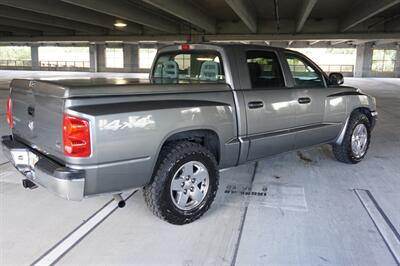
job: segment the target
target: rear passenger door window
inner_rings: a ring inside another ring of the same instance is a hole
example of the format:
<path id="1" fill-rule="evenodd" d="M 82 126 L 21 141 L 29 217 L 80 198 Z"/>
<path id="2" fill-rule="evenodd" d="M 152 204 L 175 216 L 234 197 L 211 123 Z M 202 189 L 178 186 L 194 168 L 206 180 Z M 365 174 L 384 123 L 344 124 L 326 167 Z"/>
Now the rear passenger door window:
<path id="1" fill-rule="evenodd" d="M 252 88 L 271 88 L 284 87 L 285 85 L 280 65 L 277 56 L 274 52 L 264 51 L 248 51 L 246 57 L 249 74 L 250 79 Z"/>
<path id="2" fill-rule="evenodd" d="M 294 82 L 295 87 L 299 87 L 303 88 L 305 87 L 309 88 L 310 87 L 325 87 L 322 74 L 318 69 L 308 62 L 303 58 L 295 54 L 290 53 L 286 53 L 285 56 L 291 72 Z"/>

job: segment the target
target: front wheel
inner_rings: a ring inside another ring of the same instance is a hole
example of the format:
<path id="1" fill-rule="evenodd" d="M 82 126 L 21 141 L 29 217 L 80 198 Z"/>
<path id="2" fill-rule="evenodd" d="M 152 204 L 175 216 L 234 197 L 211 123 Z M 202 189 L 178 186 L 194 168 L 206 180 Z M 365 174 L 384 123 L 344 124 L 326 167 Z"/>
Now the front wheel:
<path id="1" fill-rule="evenodd" d="M 144 188 L 144 195 L 146 203 L 155 215 L 170 223 L 180 225 L 189 223 L 201 217 L 209 208 L 215 197 L 218 188 L 219 178 L 219 173 L 216 160 L 213 154 L 203 146 L 199 144 L 191 142 L 179 142 L 162 148 L 161 156 L 152 183 Z"/>
<path id="2" fill-rule="evenodd" d="M 371 127 L 370 122 L 368 118 L 364 113 L 356 112 L 351 116 L 346 130 L 345 135 L 341 144 L 333 144 L 333 150 L 334 154 L 337 160 L 345 163 L 354 164 L 358 163 L 365 157 L 369 147 L 370 141 L 371 131 Z"/>

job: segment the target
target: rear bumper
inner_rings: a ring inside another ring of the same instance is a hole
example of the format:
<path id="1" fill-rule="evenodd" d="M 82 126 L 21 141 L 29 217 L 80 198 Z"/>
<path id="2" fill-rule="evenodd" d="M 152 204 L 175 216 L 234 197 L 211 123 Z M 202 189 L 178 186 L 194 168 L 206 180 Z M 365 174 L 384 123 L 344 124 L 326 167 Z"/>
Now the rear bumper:
<path id="1" fill-rule="evenodd" d="M 2 139 L 2 147 L 5 155 L 18 171 L 22 173 L 27 178 L 36 184 L 46 188 L 57 195 L 65 199 L 77 201 L 82 200 L 84 196 L 85 176 L 85 170 L 78 170 L 65 167 L 58 163 L 33 150 L 24 144 L 15 140 L 10 136 L 4 136 Z"/>

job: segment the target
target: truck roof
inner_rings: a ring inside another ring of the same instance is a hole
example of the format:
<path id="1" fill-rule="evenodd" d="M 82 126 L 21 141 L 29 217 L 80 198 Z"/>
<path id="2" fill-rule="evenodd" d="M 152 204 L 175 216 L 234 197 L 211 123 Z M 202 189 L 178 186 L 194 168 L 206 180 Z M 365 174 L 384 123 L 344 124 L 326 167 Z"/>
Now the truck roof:
<path id="1" fill-rule="evenodd" d="M 204 47 L 218 47 L 224 49 L 222 48 L 231 47 L 243 47 L 256 49 L 261 48 L 267 48 L 273 50 L 293 51 L 291 50 L 279 47 L 265 45 L 259 44 L 253 44 L 233 43 L 186 43 L 194 47 L 193 50 L 198 49 Z M 165 50 L 172 50 L 177 49 L 175 50 L 180 50 L 180 47 L 184 44 L 172 44 L 174 45 L 170 45 L 164 46 L 159 49 L 161 52 Z"/>

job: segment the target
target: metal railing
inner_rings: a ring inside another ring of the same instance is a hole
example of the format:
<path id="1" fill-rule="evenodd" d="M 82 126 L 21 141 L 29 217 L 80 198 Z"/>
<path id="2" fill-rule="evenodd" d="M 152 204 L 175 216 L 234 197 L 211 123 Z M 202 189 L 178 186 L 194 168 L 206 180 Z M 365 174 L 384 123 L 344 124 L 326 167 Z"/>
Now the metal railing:
<path id="1" fill-rule="evenodd" d="M 45 70 L 88 70 L 90 67 L 90 62 L 88 61 L 40 61 L 39 64 L 40 69 Z"/>
<path id="2" fill-rule="evenodd" d="M 354 71 L 354 65 L 320 65 L 320 66 L 325 72 L 330 73 L 334 72 L 347 73 L 353 73 Z"/>
<path id="3" fill-rule="evenodd" d="M 23 68 L 23 69 L 27 68 L 31 68 L 32 66 L 32 61 L 30 60 L 0 60 L 0 67 L 3 68 L 17 68 L 15 69 Z"/>
<path id="4" fill-rule="evenodd" d="M 32 60 L 0 60 L 0 69 L 5 69 L 9 70 L 13 69 L 20 70 L 53 70 L 76 71 L 88 71 L 90 67 L 90 61 L 39 61 L 39 65 L 33 65 Z"/>
<path id="5" fill-rule="evenodd" d="M 354 65 L 320 65 L 321 69 L 328 74 L 332 73 L 333 72 L 337 72 L 342 73 L 345 77 L 350 77 L 354 75 Z M 302 64 L 298 64 L 294 65 L 290 64 L 292 65 L 289 65 L 292 72 L 306 76 L 311 74 L 307 68 Z"/>

